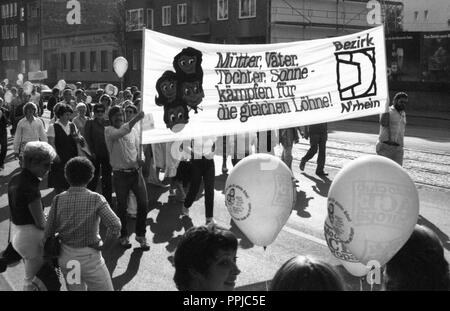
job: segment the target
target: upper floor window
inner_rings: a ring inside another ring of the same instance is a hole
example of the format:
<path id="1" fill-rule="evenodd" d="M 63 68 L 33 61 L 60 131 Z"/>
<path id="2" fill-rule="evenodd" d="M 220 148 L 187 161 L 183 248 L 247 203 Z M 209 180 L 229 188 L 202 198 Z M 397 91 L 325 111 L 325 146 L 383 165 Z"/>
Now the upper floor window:
<path id="1" fill-rule="evenodd" d="M 20 20 L 23 21 L 24 21 L 25 15 L 25 9 L 26 8 L 22 7 L 20 9 Z"/>
<path id="2" fill-rule="evenodd" d="M 178 4 L 177 7 L 177 24 L 186 24 L 187 22 L 187 4 L 185 3 L 183 4 Z"/>
<path id="3" fill-rule="evenodd" d="M 163 6 L 162 9 L 162 26 L 166 26 L 171 25 L 171 6 Z"/>
<path id="4" fill-rule="evenodd" d="M 217 9 L 218 7 L 217 16 L 217 20 L 227 20 L 228 18 L 228 0 L 217 0 Z"/>
<path id="5" fill-rule="evenodd" d="M 86 52 L 82 51 L 81 53 L 80 51 L 80 71 L 86 71 L 87 67 L 86 56 Z"/>
<path id="6" fill-rule="evenodd" d="M 128 31 L 132 31 L 141 30 L 144 26 L 144 13 L 143 8 L 139 9 L 128 10 L 127 12 L 126 21 L 126 30 Z"/>
<path id="7" fill-rule="evenodd" d="M 102 50 L 100 54 L 101 60 L 100 58 L 101 66 L 101 71 L 108 71 L 108 67 L 107 52 L 106 50 Z"/>
<path id="8" fill-rule="evenodd" d="M 75 71 L 76 66 L 75 61 L 76 63 L 76 53 L 74 52 L 70 52 L 70 69 L 71 71 Z"/>
<path id="9" fill-rule="evenodd" d="M 28 17 L 33 18 L 39 17 L 39 7 L 37 2 L 32 3 L 28 4 Z"/>
<path id="10" fill-rule="evenodd" d="M 147 9 L 147 22 L 146 27 L 149 29 L 153 29 L 154 27 L 153 10 L 154 9 Z"/>
<path id="11" fill-rule="evenodd" d="M 20 46 L 25 46 L 25 34 L 26 33 L 22 32 L 20 34 Z"/>
<path id="12" fill-rule="evenodd" d="M 12 15 L 10 16 L 14 17 L 17 16 L 17 3 L 15 3 L 17 2 L 13 3 Z"/>
<path id="13" fill-rule="evenodd" d="M 428 15 L 429 11 L 427 10 L 425 10 L 424 13 L 424 20 L 428 20 Z"/>
<path id="14" fill-rule="evenodd" d="M 415 11 L 414 14 L 414 21 L 417 21 L 418 19 L 418 11 Z"/>
<path id="15" fill-rule="evenodd" d="M 256 17 L 256 0 L 239 0 L 239 18 L 249 18 Z"/>

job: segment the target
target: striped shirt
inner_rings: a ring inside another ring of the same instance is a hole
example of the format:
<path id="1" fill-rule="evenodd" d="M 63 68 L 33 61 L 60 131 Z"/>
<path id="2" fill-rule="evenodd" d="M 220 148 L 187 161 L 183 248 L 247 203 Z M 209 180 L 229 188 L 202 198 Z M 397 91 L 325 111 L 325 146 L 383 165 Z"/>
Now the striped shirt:
<path id="1" fill-rule="evenodd" d="M 98 245 L 101 240 L 99 232 L 99 225 L 101 220 L 107 229 L 106 238 L 119 236 L 121 227 L 121 223 L 118 217 L 112 210 L 104 197 L 83 187 L 70 187 L 68 190 L 59 195 L 54 199 L 51 207 L 45 232 L 45 238 L 52 236 L 55 232 L 59 233 L 62 243 L 75 248 L 80 248 Z M 58 197 L 57 205 L 56 220 L 55 217 L 55 202 Z"/>

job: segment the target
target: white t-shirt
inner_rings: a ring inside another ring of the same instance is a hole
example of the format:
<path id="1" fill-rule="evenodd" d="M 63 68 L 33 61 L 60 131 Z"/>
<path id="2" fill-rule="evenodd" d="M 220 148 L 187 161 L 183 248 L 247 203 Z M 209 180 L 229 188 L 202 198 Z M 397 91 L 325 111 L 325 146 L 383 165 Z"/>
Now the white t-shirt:
<path id="1" fill-rule="evenodd" d="M 62 127 L 66 134 L 66 135 L 70 135 L 71 132 L 70 127 L 71 122 L 68 122 L 66 126 L 65 126 L 58 120 L 53 124 L 49 124 L 49 126 L 47 132 L 47 136 L 50 137 L 55 137 L 55 133 L 54 124 L 58 124 Z M 79 132 L 78 131 L 75 124 L 74 123 L 75 131 L 75 132 Z"/>

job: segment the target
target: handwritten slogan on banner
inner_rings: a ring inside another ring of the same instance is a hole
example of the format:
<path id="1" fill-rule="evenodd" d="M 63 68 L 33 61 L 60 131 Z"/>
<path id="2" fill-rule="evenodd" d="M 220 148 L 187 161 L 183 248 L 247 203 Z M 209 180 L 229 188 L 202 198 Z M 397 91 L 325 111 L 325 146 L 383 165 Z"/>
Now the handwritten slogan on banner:
<path id="1" fill-rule="evenodd" d="M 299 126 L 347 119 L 382 113 L 387 102 L 388 94 L 386 74 L 385 45 L 383 27 L 379 26 L 362 32 L 340 37 L 288 43 L 252 45 L 233 45 L 198 43 L 147 30 L 143 34 L 143 74 L 142 79 L 144 120 L 142 138 L 143 144 L 182 140 L 203 136 L 218 136 Z"/>

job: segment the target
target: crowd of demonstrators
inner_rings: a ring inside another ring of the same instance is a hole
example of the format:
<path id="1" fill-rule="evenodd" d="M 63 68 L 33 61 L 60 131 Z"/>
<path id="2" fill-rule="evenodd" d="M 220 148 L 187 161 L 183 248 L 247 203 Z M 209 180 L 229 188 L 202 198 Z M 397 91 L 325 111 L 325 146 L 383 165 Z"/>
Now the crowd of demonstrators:
<path id="1" fill-rule="evenodd" d="M 93 162 L 95 169 L 94 177 L 87 187 L 94 192 L 97 188 L 101 172 L 101 185 L 102 193 L 111 206 L 112 202 L 112 168 L 109 159 L 109 155 L 106 144 L 105 135 L 105 127 L 109 125 L 109 123 L 105 117 L 105 113 L 106 109 L 104 105 L 98 103 L 94 105 L 93 110 L 94 115 L 93 119 L 87 120 L 85 126 L 85 139 L 91 152 L 91 159 Z"/>
<path id="2" fill-rule="evenodd" d="M 67 263 L 72 260 L 78 261 L 80 265 L 80 283 L 66 282 L 67 290 L 114 291 L 111 277 L 101 253 L 103 242 L 99 232 L 100 220 L 107 229 L 105 239 L 119 237 L 121 224 L 119 219 L 112 210 L 103 196 L 87 189 L 88 184 L 94 175 L 94 168 L 91 162 L 85 157 L 75 157 L 68 161 L 65 167 L 65 175 L 70 187 L 67 191 L 55 197 L 48 218 L 48 223 L 45 230 L 46 239 L 58 232 L 61 242 L 61 252 L 57 261 L 66 281 L 69 271 Z"/>
<path id="3" fill-rule="evenodd" d="M 52 165 L 48 178 L 48 188 L 55 188 L 55 192 L 59 193 L 69 188 L 69 186 L 64 175 L 64 167 L 67 162 L 78 155 L 78 150 L 77 143 L 81 143 L 82 139 L 74 123 L 73 124 L 70 120 L 73 114 L 73 109 L 68 105 L 59 103 L 56 107 L 55 116 L 57 121 L 53 124 L 50 124 L 47 133 L 48 141 L 54 148 L 57 153 L 58 158 Z"/>
<path id="4" fill-rule="evenodd" d="M 15 232 L 12 242 L 13 247 L 20 255 L 23 258 L 25 271 L 24 290 L 33 290 L 32 281 L 44 262 L 43 253 L 44 231 L 46 224 L 39 187 L 40 181 L 47 173 L 53 160 L 56 156 L 54 149 L 46 142 L 33 141 L 26 144 L 23 153 L 23 169 L 12 177 L 8 185 L 8 199 L 11 217 Z"/>
<path id="5" fill-rule="evenodd" d="M 113 172 L 113 180 L 117 201 L 117 212 L 122 224 L 120 240 L 121 245 L 126 248 L 132 247 L 129 241 L 127 226 L 127 202 L 130 190 L 136 195 L 137 206 L 136 233 L 136 241 L 140 243 L 142 249 L 150 249 L 145 236 L 146 230 L 147 207 L 148 203 L 147 191 L 141 168 L 141 160 L 139 156 L 140 148 L 140 142 L 138 134 L 134 127 L 144 116 L 143 112 L 138 113 L 135 117 L 128 122 L 124 123 L 124 113 L 122 108 L 118 106 L 113 106 L 109 112 L 109 117 L 110 125 L 105 128 L 105 138 L 111 165 Z"/>
<path id="6" fill-rule="evenodd" d="M 173 153 L 174 142 L 144 146 L 145 164 L 140 159 L 139 123 L 145 115 L 141 111 L 140 92 L 136 87 L 128 88 L 116 96 L 106 94 L 100 89 L 92 101 L 87 100 L 86 93 L 77 82 L 77 90 L 55 89 L 47 105 L 55 119 L 45 132 L 45 125 L 39 117 L 42 109 L 42 99 L 37 88 L 28 96 L 19 88 L 0 87 L 0 95 L 4 96 L 7 89 L 11 92 L 12 98 L 8 106 L 0 96 L 0 165 L 4 164 L 7 146 L 7 130 L 8 122 L 14 129 L 14 154 L 22 154 L 22 169 L 12 177 L 8 185 L 8 197 L 14 231 L 13 246 L 23 258 L 25 270 L 24 290 L 33 289 L 31 281 L 43 263 L 43 240 L 56 232 L 61 236 L 63 247 L 58 261 L 64 275 L 67 276 L 66 262 L 75 259 L 81 263 L 82 284 L 65 284 L 69 290 L 113 290 L 111 279 L 101 252 L 103 241 L 99 233 L 99 225 L 102 221 L 108 229 L 104 239 L 117 238 L 122 247 L 131 248 L 127 226 L 127 209 L 131 192 L 136 199 L 136 240 L 144 251 L 150 249 L 146 237 L 146 219 L 148 211 L 147 189 L 142 169 L 153 170 L 154 181 L 159 185 L 158 170 L 162 170 L 171 183 L 170 196 L 176 190 L 175 198 L 183 203 L 182 214 L 187 217 L 203 180 L 205 187 L 205 211 L 206 225 L 189 229 L 182 237 L 175 252 L 174 262 L 175 272 L 174 280 L 178 290 L 233 290 L 240 271 L 236 263 L 237 239 L 230 231 L 218 227 L 214 221 L 215 137 L 204 137 L 183 143 L 179 153 L 190 156 L 177 159 Z M 383 286 L 384 290 L 448 290 L 450 282 L 449 267 L 439 238 L 427 227 L 417 226 L 409 240 L 384 267 Z M 301 160 L 300 169 L 318 152 L 316 175 L 324 176 L 327 124 L 319 124 L 300 129 L 294 128 L 228 136 L 225 140 L 223 157 L 231 156 L 233 167 L 243 158 L 255 152 L 272 152 L 279 139 L 283 150 L 282 159 L 290 168 L 292 163 L 292 145 L 298 141 L 298 132 L 310 140 L 311 148 Z M 306 255 L 289 259 L 279 268 L 270 284 L 270 290 L 345 290 L 345 284 L 334 266 Z M 398 144 L 390 155 L 382 154 L 377 144 L 377 153 L 387 156 L 401 164 L 403 156 L 403 139 L 406 121 L 404 111 L 408 95 L 401 93 L 395 96 L 389 112 L 381 118 L 380 142 L 393 141 Z M 49 170 L 49 187 L 54 187 L 56 194 L 46 222 L 39 189 L 40 182 Z M 87 143 L 91 153 L 91 158 L 79 157 L 78 145 Z M 117 200 L 115 213 L 112 208 L 113 184 Z M 100 176 L 102 196 L 96 192 Z M 238 146 L 243 142 L 245 147 L 242 152 Z"/>
<path id="7" fill-rule="evenodd" d="M 236 264 L 237 256 L 238 241 L 232 232 L 225 229 L 220 228 L 215 225 L 207 225 L 209 226 L 192 227 L 186 231 L 179 243 L 174 255 L 174 261 L 175 273 L 173 278 L 177 288 L 181 291 L 230 291 L 234 289 L 240 271 Z"/>
<path id="8" fill-rule="evenodd" d="M 25 117 L 20 120 L 17 124 L 16 131 L 14 137 L 14 153 L 16 157 L 21 158 L 24 147 L 28 142 L 35 141 L 42 141 L 47 142 L 47 136 L 45 130 L 45 125 L 44 121 L 36 116 L 37 112 L 37 106 L 33 102 L 29 102 L 23 106 L 23 113 Z"/>
<path id="9" fill-rule="evenodd" d="M 205 206 L 205 212 L 206 224 L 213 223 L 215 222 L 213 218 L 214 210 L 214 195 L 215 173 L 215 169 L 214 158 L 216 137 L 206 137 L 206 136 L 199 139 L 194 139 L 187 143 L 183 144 L 186 153 L 191 155 L 190 162 L 190 186 L 182 208 L 182 214 L 185 216 L 189 216 L 189 210 L 196 198 L 202 181 L 204 185 L 205 198 L 204 202 Z"/>
<path id="10" fill-rule="evenodd" d="M 328 128 L 327 123 L 322 123 L 320 124 L 316 124 L 305 127 L 301 134 L 303 137 L 310 140 L 310 147 L 307 153 L 301 159 L 299 166 L 301 171 L 303 171 L 307 162 L 314 157 L 318 150 L 316 171 L 316 175 L 321 176 L 326 176 L 329 174 L 324 171 L 326 155 L 326 143 L 328 136 Z"/>
<path id="11" fill-rule="evenodd" d="M 284 263 L 278 270 L 272 280 L 270 286 L 270 291 L 341 291 L 345 290 L 345 283 L 337 270 L 331 265 L 323 261 L 307 256 L 295 256 Z"/>
<path id="12" fill-rule="evenodd" d="M 409 239 L 404 245 L 388 262 L 385 266 L 383 280 L 383 288 L 388 291 L 414 291 L 421 290 L 446 291 L 450 290 L 450 275 L 449 264 L 444 255 L 444 249 L 441 241 L 437 235 L 430 229 L 421 225 L 417 225 Z"/>
<path id="13" fill-rule="evenodd" d="M 403 156 L 404 152 L 403 148 L 404 144 L 404 139 L 406 124 L 406 116 L 405 109 L 408 102 L 408 95 L 403 92 L 397 92 L 393 99 L 393 104 L 391 104 L 387 113 L 381 115 L 380 122 L 380 128 L 379 139 L 376 146 L 376 153 L 379 155 L 384 156 L 396 162 L 402 166 L 403 162 Z"/>
<path id="14" fill-rule="evenodd" d="M 5 160 L 7 152 L 7 142 L 8 144 L 7 137 L 8 137 L 7 130 L 9 114 L 9 112 L 8 108 L 4 105 L 4 101 L 0 96 L 0 149 L 1 147 L 0 154 L 0 169 L 4 169 Z"/>

